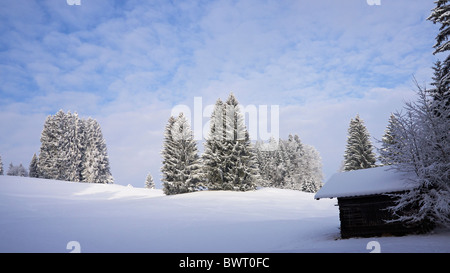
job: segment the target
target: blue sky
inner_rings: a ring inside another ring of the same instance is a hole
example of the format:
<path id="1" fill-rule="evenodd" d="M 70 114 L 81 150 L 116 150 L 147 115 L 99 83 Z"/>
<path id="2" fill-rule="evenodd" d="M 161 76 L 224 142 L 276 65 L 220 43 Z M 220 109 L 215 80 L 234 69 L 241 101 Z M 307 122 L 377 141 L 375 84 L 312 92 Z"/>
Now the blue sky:
<path id="1" fill-rule="evenodd" d="M 68 6 L 65 0 L 32 1 L 26 0 L 5 0 L 0 11 L 0 154 L 6 167 L 9 162 L 29 164 L 32 156 L 40 147 L 39 139 L 45 117 L 60 110 L 78 112 L 81 117 L 91 116 L 100 122 L 108 147 L 113 174 L 117 183 L 143 186 L 146 174 L 150 171 L 158 182 L 160 177 L 162 133 L 172 108 L 179 103 L 193 106 L 194 97 L 202 97 L 204 105 L 213 104 L 218 97 L 225 99 L 231 90 L 242 105 L 280 105 L 280 136 L 285 139 L 289 133 L 298 134 L 304 143 L 315 146 L 323 157 L 324 171 L 327 178 L 339 169 L 345 148 L 347 129 L 350 119 L 359 113 L 373 137 L 380 139 L 391 112 L 401 109 L 404 101 L 414 99 L 413 74 L 420 83 L 430 83 L 432 63 L 440 57 L 432 55 L 434 39 L 439 27 L 425 20 L 434 6 L 433 1 L 382 0 L 380 6 L 369 6 L 365 0 L 271 1 L 256 0 L 234 1 L 108 1 L 81 0 L 81 6 Z"/>

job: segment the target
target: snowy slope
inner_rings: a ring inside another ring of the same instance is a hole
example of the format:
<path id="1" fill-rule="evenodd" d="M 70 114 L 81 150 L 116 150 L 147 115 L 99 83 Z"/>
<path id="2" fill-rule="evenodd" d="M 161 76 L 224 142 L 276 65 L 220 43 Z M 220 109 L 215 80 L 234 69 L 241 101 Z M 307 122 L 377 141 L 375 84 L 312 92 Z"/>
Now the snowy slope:
<path id="1" fill-rule="evenodd" d="M 336 201 L 328 199 L 314 200 L 314 194 L 293 191 L 268 188 L 250 192 L 228 192 L 224 191 L 200 192 L 171 196 L 164 196 L 161 190 L 152 190 L 116 185 L 90 184 L 4 176 L 0 176 L 0 252 L 70 252 L 66 248 L 68 241 L 79 241 L 82 252 L 370 252 L 366 248 L 368 241 L 376 240 L 380 242 L 382 252 L 450 252 L 450 231 L 440 231 L 430 235 L 339 240 L 338 208 L 334 205 Z"/>

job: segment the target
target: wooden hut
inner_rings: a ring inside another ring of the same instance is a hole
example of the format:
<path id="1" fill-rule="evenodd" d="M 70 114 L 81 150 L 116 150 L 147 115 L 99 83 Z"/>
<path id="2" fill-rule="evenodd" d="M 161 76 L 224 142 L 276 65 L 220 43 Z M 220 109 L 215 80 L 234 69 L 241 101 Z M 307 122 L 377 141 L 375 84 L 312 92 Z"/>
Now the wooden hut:
<path id="1" fill-rule="evenodd" d="M 388 195 L 394 193 L 400 193 L 414 188 L 414 185 L 404 175 L 393 170 L 387 166 L 382 167 L 360 170 L 338 173 L 332 176 L 316 194 L 314 199 L 327 198 L 337 198 L 338 202 L 341 234 L 341 238 L 360 237 L 368 237 L 388 235 L 402 235 L 415 232 L 422 228 L 420 225 L 415 227 L 407 226 L 400 222 L 386 223 L 386 220 L 394 219 L 394 215 L 387 208 L 395 204 L 395 197 Z"/>

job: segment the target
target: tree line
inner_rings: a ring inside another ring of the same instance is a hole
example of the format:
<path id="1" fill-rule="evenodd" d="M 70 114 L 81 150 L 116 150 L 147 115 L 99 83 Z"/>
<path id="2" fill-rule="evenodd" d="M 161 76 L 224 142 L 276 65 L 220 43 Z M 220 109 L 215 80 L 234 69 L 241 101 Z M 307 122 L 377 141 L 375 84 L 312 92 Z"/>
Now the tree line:
<path id="1" fill-rule="evenodd" d="M 312 146 L 303 146 L 297 135 L 291 137 L 286 141 L 280 139 L 276 145 L 274 139 L 269 140 L 268 146 L 259 141 L 255 145 L 251 143 L 238 102 L 232 92 L 224 103 L 220 98 L 216 102 L 211 116 L 209 133 L 204 144 L 204 153 L 199 156 L 196 142 L 188 122 L 183 113 L 176 117 L 171 116 L 166 126 L 162 154 L 162 171 L 163 192 L 169 195 L 204 190 L 221 190 L 244 191 L 253 190 L 260 186 L 301 190 L 311 192 L 317 191 L 322 183 L 321 159 L 317 151 Z"/>

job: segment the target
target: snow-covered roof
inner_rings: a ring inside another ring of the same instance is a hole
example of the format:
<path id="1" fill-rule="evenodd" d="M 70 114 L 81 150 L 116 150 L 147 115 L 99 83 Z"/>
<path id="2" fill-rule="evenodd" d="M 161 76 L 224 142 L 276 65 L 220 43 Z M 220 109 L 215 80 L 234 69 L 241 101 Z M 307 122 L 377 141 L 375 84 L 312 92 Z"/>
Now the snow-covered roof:
<path id="1" fill-rule="evenodd" d="M 332 176 L 315 195 L 315 199 L 326 198 L 359 196 L 386 193 L 413 189 L 415 186 L 412 182 L 407 179 L 408 175 L 396 171 L 388 166 L 381 167 L 359 170 L 337 173 Z"/>

